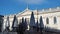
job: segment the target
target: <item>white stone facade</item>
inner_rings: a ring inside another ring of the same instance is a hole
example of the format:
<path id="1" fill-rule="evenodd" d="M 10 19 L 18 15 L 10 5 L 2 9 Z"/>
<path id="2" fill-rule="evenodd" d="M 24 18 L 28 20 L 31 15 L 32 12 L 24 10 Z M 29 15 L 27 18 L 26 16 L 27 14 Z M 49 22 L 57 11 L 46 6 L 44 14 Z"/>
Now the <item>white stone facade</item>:
<path id="1" fill-rule="evenodd" d="M 39 23 L 40 21 L 39 20 L 41 15 L 43 19 L 44 26 L 49 27 L 55 29 L 59 29 L 60 31 L 60 7 L 56 7 L 58 8 L 52 8 L 40 10 L 35 9 L 37 10 L 29 10 L 28 8 L 21 12 L 17 14 L 14 14 L 16 15 L 18 20 L 18 25 L 20 21 L 21 21 L 22 17 L 26 18 L 29 24 L 30 20 L 31 14 L 33 12 L 34 13 L 35 21 L 36 23 L 38 17 L 38 19 Z M 9 16 L 10 26 L 10 30 L 12 30 L 12 26 L 11 28 L 13 20 L 14 19 L 14 15 L 10 15 Z M 6 28 L 4 27 L 5 25 L 7 16 L 4 16 L 4 26 L 2 27 Z M 46 18 L 50 19 L 49 20 L 49 24 L 46 23 Z M 54 17 L 56 17 L 56 23 L 54 25 Z M 38 16 L 37 18 L 37 14 L 38 12 Z"/>

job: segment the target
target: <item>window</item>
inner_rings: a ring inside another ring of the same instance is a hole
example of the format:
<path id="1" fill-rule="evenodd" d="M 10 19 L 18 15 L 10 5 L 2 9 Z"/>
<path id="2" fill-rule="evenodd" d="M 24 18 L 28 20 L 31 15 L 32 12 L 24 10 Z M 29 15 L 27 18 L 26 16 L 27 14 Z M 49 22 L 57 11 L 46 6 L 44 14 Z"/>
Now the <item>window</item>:
<path id="1" fill-rule="evenodd" d="M 46 18 L 46 23 L 49 24 L 49 18 Z"/>
<path id="2" fill-rule="evenodd" d="M 54 19 L 54 24 L 56 24 L 57 20 L 55 16 Z"/>

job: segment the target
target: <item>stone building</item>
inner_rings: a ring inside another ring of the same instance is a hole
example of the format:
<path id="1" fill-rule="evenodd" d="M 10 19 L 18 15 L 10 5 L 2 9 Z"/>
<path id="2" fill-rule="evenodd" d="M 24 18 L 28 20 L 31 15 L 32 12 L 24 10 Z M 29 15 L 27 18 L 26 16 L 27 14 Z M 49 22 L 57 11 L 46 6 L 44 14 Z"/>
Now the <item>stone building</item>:
<path id="1" fill-rule="evenodd" d="M 22 17 L 24 17 L 25 20 L 25 17 L 28 23 L 28 31 L 30 27 L 29 28 L 31 14 L 33 12 L 34 13 L 35 23 L 37 22 L 37 17 L 38 19 L 38 23 L 40 23 L 40 16 L 42 16 L 44 27 L 50 27 L 52 29 L 56 29 L 60 30 L 60 7 L 56 7 L 58 8 L 51 8 L 39 10 L 38 9 L 34 10 L 31 10 L 27 8 L 23 11 L 17 14 L 9 15 L 8 15 L 4 16 L 4 25 L 3 26 L 5 30 L 5 24 L 8 16 L 9 16 L 10 27 L 9 27 L 11 31 L 12 29 L 12 24 L 14 17 L 14 15 L 16 15 L 18 20 L 18 24 L 22 21 Z"/>

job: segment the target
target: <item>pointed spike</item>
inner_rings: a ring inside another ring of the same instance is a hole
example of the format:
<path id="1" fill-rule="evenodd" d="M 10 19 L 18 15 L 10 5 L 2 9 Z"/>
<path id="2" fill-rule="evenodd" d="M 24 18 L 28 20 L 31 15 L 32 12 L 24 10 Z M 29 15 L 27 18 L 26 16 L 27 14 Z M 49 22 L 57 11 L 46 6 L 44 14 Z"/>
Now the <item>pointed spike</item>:
<path id="1" fill-rule="evenodd" d="M 27 7 L 26 10 L 29 10 L 28 5 L 27 3 Z"/>
<path id="2" fill-rule="evenodd" d="M 56 8 L 59 9 L 59 7 Z"/>
<path id="3" fill-rule="evenodd" d="M 53 9 L 49 8 L 50 11 Z"/>
<path id="4" fill-rule="evenodd" d="M 44 9 L 41 10 L 44 11 Z"/>

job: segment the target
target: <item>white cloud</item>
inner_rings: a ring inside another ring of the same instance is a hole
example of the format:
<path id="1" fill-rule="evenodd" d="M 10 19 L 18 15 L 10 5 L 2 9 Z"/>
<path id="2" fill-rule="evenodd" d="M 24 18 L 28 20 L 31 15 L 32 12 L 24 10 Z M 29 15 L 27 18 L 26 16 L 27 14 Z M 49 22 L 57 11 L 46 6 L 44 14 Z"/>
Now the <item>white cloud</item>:
<path id="1" fill-rule="evenodd" d="M 23 2 L 29 4 L 39 4 L 46 3 L 46 0 L 18 0 L 19 2 Z"/>

